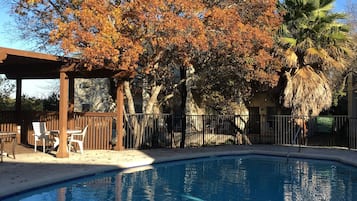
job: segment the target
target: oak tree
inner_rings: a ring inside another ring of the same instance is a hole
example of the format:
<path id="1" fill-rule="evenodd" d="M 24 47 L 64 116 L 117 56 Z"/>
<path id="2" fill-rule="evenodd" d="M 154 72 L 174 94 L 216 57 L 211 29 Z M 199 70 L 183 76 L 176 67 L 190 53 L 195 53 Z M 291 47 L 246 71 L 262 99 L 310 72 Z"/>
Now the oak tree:
<path id="1" fill-rule="evenodd" d="M 167 84 L 175 74 L 178 68 L 183 74 L 187 68 L 197 68 L 197 72 L 201 78 L 202 93 L 207 101 L 211 101 L 209 96 L 216 93 L 223 97 L 232 100 L 238 96 L 248 97 L 254 86 L 273 86 L 277 83 L 280 66 L 273 53 L 273 36 L 280 22 L 280 17 L 276 10 L 276 0 L 214 0 L 119 0 L 88 0 L 84 1 L 54 0 L 19 0 L 14 8 L 23 26 L 23 31 L 35 34 L 42 44 L 50 44 L 61 49 L 64 55 L 77 57 L 86 65 L 77 66 L 90 70 L 96 69 L 123 70 L 133 77 L 138 76 L 130 82 L 146 79 L 146 84 L 140 84 L 142 88 L 148 90 L 147 103 L 143 111 L 148 114 L 153 113 L 154 106 L 164 86 L 172 86 Z M 132 94 L 133 86 L 140 86 L 125 83 L 125 90 L 128 103 L 128 113 L 135 113 L 134 103 Z M 133 119 L 133 124 L 139 124 L 138 119 Z M 179 84 L 183 83 L 187 80 L 181 80 Z M 145 120 L 140 123 L 145 126 Z"/>
<path id="2" fill-rule="evenodd" d="M 277 1 L 273 0 L 265 1 L 258 0 L 244 1 L 233 1 L 224 0 L 220 1 L 205 1 L 208 10 L 206 14 L 205 23 L 206 31 L 209 42 L 209 50 L 198 54 L 195 61 L 195 65 L 197 69 L 199 86 L 198 93 L 204 95 L 203 100 L 207 104 L 217 110 L 223 110 L 229 102 L 246 101 L 250 99 L 254 93 L 276 86 L 279 79 L 279 74 L 281 66 L 278 58 L 274 53 L 274 36 L 279 27 L 281 22 L 281 18 L 280 14 L 276 12 L 276 5 Z"/>

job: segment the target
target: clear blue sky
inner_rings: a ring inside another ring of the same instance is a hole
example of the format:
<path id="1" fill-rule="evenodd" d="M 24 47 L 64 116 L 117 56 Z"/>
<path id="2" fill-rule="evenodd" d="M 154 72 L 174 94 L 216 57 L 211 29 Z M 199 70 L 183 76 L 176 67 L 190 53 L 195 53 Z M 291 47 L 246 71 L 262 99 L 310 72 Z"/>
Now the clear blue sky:
<path id="1" fill-rule="evenodd" d="M 0 0 L 0 47 L 4 47 L 25 50 L 31 50 L 32 46 L 29 45 L 27 41 L 19 40 L 16 34 L 15 25 L 14 27 L 14 22 L 10 16 L 10 5 L 8 0 Z M 59 84 L 59 80 L 22 80 L 22 94 L 32 97 L 44 98 L 50 95 L 58 88 Z M 12 93 L 12 97 L 16 96 Z"/>
<path id="2" fill-rule="evenodd" d="M 336 10 L 338 11 L 345 10 L 347 3 L 348 2 L 350 1 L 348 0 L 336 0 L 335 7 Z M 351 0 L 351 2 L 357 2 L 356 0 Z"/>
<path id="3" fill-rule="evenodd" d="M 0 0 L 0 47 L 4 47 L 18 49 L 27 50 L 31 50 L 31 45 L 26 41 L 19 40 L 16 36 L 16 30 L 14 30 L 13 22 L 10 16 L 10 1 L 6 0 Z M 58 81 L 42 80 L 38 81 L 30 80 L 23 80 L 23 94 L 33 97 L 45 97 L 51 93 L 58 83 Z M 335 7 L 335 11 L 341 12 L 346 9 L 347 2 L 351 2 L 355 3 L 357 9 L 357 0 L 336 0 Z"/>

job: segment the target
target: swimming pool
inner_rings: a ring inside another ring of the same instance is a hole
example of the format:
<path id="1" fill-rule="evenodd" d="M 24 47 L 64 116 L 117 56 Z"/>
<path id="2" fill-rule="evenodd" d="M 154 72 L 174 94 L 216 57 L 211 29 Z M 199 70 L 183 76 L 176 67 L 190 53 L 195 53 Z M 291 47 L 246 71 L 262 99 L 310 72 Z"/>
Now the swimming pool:
<path id="1" fill-rule="evenodd" d="M 50 186 L 9 198 L 4 200 L 22 200 L 26 201 L 35 200 L 65 200 L 69 201 L 96 200 L 124 200 L 128 201 L 147 200 L 169 201 L 173 200 L 192 201 L 261 200 L 267 201 L 272 200 L 276 201 L 283 200 L 317 200 L 350 201 L 357 200 L 357 168 L 330 161 L 301 159 L 297 158 L 275 157 L 259 155 L 239 155 L 237 156 L 220 156 L 173 162 L 163 163 L 145 167 L 140 171 L 115 171 L 103 173 Z"/>

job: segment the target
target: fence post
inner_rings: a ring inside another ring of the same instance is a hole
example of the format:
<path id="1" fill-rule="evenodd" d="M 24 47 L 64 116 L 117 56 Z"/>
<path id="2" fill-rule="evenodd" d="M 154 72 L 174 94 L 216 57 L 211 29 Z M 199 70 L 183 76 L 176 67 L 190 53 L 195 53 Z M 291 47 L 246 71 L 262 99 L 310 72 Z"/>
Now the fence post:
<path id="1" fill-rule="evenodd" d="M 265 127 L 266 121 L 266 116 L 262 116 L 265 114 L 259 114 L 259 120 L 260 124 L 259 125 L 260 129 L 258 130 L 260 130 L 258 139 L 260 140 L 258 140 L 259 142 L 260 145 L 262 141 L 262 133 L 266 132 L 266 125 Z M 264 120 L 265 118 L 265 122 Z M 265 126 L 262 126 L 263 125 Z"/>
<path id="2" fill-rule="evenodd" d="M 203 138 L 202 146 L 206 145 L 205 144 L 205 117 L 206 116 L 202 115 L 202 129 L 203 127 L 202 132 L 203 137 L 202 140 Z"/>
<path id="3" fill-rule="evenodd" d="M 347 137 L 348 138 L 347 142 L 348 146 L 347 144 L 349 151 L 351 148 L 351 132 L 352 134 L 351 124 L 352 122 L 351 117 L 348 117 L 348 122 Z"/>
<path id="4" fill-rule="evenodd" d="M 273 127 L 274 143 L 274 144 L 278 144 L 277 141 L 278 141 L 277 136 L 278 138 L 278 128 L 277 124 L 278 125 L 277 123 L 278 119 L 276 115 L 273 116 L 274 119 L 273 124 L 274 124 Z"/>
<path id="5" fill-rule="evenodd" d="M 174 134 L 174 117 L 173 113 L 172 113 L 168 115 L 168 118 L 171 117 L 168 122 L 172 125 L 169 126 L 169 131 L 171 136 L 170 147 L 173 148 Z"/>
<path id="6" fill-rule="evenodd" d="M 183 114 L 181 117 L 181 123 L 182 121 L 181 126 L 182 124 L 181 133 L 181 137 L 180 148 L 184 148 L 185 146 L 186 129 L 186 114 Z"/>

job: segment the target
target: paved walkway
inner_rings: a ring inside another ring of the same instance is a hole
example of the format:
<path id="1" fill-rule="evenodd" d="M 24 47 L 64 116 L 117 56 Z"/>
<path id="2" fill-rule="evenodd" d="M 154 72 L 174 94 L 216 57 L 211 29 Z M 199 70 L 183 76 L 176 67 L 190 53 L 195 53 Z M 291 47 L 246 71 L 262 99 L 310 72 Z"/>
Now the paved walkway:
<path id="1" fill-rule="evenodd" d="M 228 145 L 225 146 L 177 149 L 130 150 L 121 151 L 99 150 L 86 150 L 83 154 L 75 153 L 71 153 L 69 158 L 57 158 L 53 155 L 40 152 L 24 153 L 16 155 L 16 159 L 4 157 L 4 163 L 0 163 L 0 199 L 16 193 L 42 186 L 83 176 L 111 170 L 121 169 L 153 164 L 161 162 L 217 155 L 244 154 L 265 154 L 288 157 L 305 157 L 323 159 L 330 159 L 353 165 L 357 167 L 357 151 L 344 149 L 330 148 L 293 147 L 289 146 L 261 145 L 254 145 L 250 146 L 242 145 Z"/>

